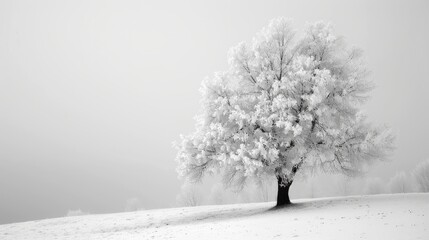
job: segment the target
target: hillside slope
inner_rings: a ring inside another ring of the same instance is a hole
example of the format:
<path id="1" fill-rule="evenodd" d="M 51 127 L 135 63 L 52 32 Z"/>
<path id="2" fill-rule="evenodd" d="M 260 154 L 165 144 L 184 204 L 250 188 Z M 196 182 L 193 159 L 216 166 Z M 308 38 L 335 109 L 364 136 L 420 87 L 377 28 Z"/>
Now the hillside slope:
<path id="1" fill-rule="evenodd" d="M 429 194 L 406 194 L 335 198 L 299 200 L 292 206 L 278 210 L 270 210 L 275 203 L 263 203 L 167 209 L 152 210 L 126 213 L 92 215 L 51 219 L 4 225 L 0 225 L 0 239 L 134 239 L 286 239 L 424 239 L 429 239 Z"/>

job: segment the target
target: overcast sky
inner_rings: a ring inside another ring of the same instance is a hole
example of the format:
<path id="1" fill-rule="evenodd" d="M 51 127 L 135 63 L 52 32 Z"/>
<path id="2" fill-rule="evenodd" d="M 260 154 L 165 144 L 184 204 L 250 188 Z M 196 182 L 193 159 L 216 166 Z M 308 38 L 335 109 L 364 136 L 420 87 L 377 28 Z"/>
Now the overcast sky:
<path id="1" fill-rule="evenodd" d="M 377 165 L 369 174 L 387 179 L 398 171 L 409 171 L 419 162 L 429 158 L 428 67 L 429 45 L 429 4 L 428 0 L 402 1 L 317 1 L 227 1 L 107 1 L 11 0 L 0 2 L 0 224 L 4 223 L 62 216 L 70 209 L 79 209 L 93 213 L 122 211 L 128 198 L 139 198 L 144 208 L 161 208 L 173 206 L 181 184 L 176 175 L 175 150 L 171 143 L 179 138 L 179 134 L 192 132 L 194 125 L 193 116 L 198 113 L 200 96 L 198 90 L 203 79 L 217 71 L 227 69 L 227 50 L 239 42 L 248 41 L 273 18 L 281 16 L 294 19 L 296 28 L 303 28 L 306 22 L 321 20 L 332 21 L 337 34 L 344 36 L 349 44 L 356 45 L 363 49 L 376 86 L 371 99 L 365 107 L 372 121 L 391 126 L 396 134 L 396 149 L 390 162 Z"/>

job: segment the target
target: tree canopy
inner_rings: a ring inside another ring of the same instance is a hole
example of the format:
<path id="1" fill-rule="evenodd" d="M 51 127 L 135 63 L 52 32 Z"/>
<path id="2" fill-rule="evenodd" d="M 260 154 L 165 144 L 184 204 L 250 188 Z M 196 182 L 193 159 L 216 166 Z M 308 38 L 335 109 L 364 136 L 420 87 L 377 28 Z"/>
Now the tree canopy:
<path id="1" fill-rule="evenodd" d="M 229 69 L 203 81 L 202 88 L 202 113 L 197 116 L 196 131 L 188 136 L 182 136 L 182 142 L 178 146 L 178 173 L 191 181 L 199 180 L 206 173 L 222 172 L 226 184 L 241 187 L 249 178 L 269 175 L 276 176 L 281 186 L 291 184 L 298 172 L 304 173 L 310 170 L 337 171 L 348 175 L 352 175 L 363 170 L 376 160 L 384 158 L 392 148 L 393 136 L 386 127 L 373 127 L 360 110 L 362 104 L 367 98 L 372 85 L 368 79 L 368 72 L 362 60 L 362 51 L 356 48 L 347 46 L 343 39 L 334 35 L 331 25 L 319 22 L 309 25 L 302 34 L 298 34 L 292 27 L 291 21 L 280 18 L 274 20 L 255 37 L 251 43 L 241 43 L 229 51 Z"/>

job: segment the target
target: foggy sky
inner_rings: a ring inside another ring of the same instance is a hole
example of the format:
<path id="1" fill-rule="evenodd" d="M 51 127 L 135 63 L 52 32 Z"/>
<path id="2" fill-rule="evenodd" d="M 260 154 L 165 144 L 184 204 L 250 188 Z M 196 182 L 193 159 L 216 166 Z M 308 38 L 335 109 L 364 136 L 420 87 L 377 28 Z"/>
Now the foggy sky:
<path id="1" fill-rule="evenodd" d="M 274 1 L 105 1 L 48 1 L 15 0 L 0 2 L 0 223 L 64 216 L 69 209 L 81 209 L 86 212 L 97 213 L 123 211 L 127 199 L 138 198 L 144 208 L 161 208 L 174 206 L 181 182 L 177 179 L 175 157 L 176 152 L 171 143 L 179 139 L 179 135 L 191 133 L 194 127 L 193 117 L 198 113 L 200 96 L 198 90 L 203 79 L 216 71 L 227 70 L 227 50 L 241 41 L 248 41 L 273 18 L 281 16 L 294 19 L 296 28 L 303 28 L 306 22 L 321 20 L 331 21 L 337 34 L 344 36 L 349 44 L 361 47 L 371 71 L 371 78 L 377 86 L 365 107 L 372 121 L 391 126 L 396 134 L 396 149 L 390 162 L 379 164 L 368 174 L 387 178 L 399 171 L 409 171 L 419 162 L 428 158 L 429 114 L 427 110 L 429 99 L 428 89 L 429 23 L 429 1 L 404 1 Z"/>

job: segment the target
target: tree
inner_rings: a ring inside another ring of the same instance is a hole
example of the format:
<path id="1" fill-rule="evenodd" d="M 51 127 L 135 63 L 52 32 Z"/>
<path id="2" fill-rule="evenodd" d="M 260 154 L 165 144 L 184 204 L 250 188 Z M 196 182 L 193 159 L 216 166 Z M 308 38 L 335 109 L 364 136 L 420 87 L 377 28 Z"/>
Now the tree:
<path id="1" fill-rule="evenodd" d="M 225 193 L 223 190 L 222 186 L 219 184 L 214 184 L 211 189 L 209 197 L 210 204 L 213 204 L 220 205 L 225 203 L 226 194 Z"/>
<path id="2" fill-rule="evenodd" d="M 351 189 L 350 182 L 350 178 L 348 177 L 339 176 L 334 180 L 335 182 L 334 184 L 337 189 L 336 194 L 338 194 L 340 196 L 346 196 L 350 195 Z"/>
<path id="3" fill-rule="evenodd" d="M 255 37 L 252 44 L 242 43 L 229 51 L 229 70 L 215 74 L 213 78 L 204 80 L 201 89 L 203 97 L 203 111 L 197 118 L 196 130 L 193 134 L 182 137 L 182 142 L 178 146 L 178 173 L 191 181 L 198 181 L 206 173 L 222 172 L 224 181 L 227 186 L 242 187 L 248 179 L 271 175 L 277 177 L 277 206 L 290 204 L 289 189 L 298 172 L 303 173 L 308 170 L 338 171 L 348 175 L 353 175 L 366 169 L 368 165 L 378 159 L 384 158 L 392 147 L 393 138 L 387 128 L 376 128 L 371 126 L 358 108 L 365 100 L 371 87 L 366 78 L 367 72 L 361 61 L 361 51 L 355 48 L 348 48 L 341 39 L 334 36 L 330 25 L 320 22 L 309 25 L 302 38 L 297 37 L 288 20 L 281 18 L 274 20 Z"/>
<path id="4" fill-rule="evenodd" d="M 427 161 L 419 163 L 413 173 L 417 182 L 418 186 L 420 191 L 425 192 L 429 192 L 429 160 Z"/>
<path id="5" fill-rule="evenodd" d="M 191 207 L 201 205 L 202 201 L 202 197 L 200 193 L 194 184 L 186 183 L 184 183 L 181 188 L 181 192 L 176 196 L 176 200 L 179 205 L 182 206 L 189 206 Z"/>
<path id="6" fill-rule="evenodd" d="M 126 200 L 124 211 L 129 212 L 138 211 L 143 209 L 141 202 L 138 198 L 131 198 Z"/>
<path id="7" fill-rule="evenodd" d="M 376 177 L 377 178 L 370 178 L 366 180 L 366 184 L 364 189 L 363 190 L 364 193 L 368 195 L 373 195 L 386 193 L 385 184 L 380 178 Z"/>
<path id="8" fill-rule="evenodd" d="M 66 217 L 77 216 L 89 215 L 89 213 L 87 212 L 82 211 L 81 209 L 76 209 L 78 210 L 68 210 L 67 214 L 66 212 Z"/>
<path id="9" fill-rule="evenodd" d="M 414 188 L 413 179 L 407 174 L 403 172 L 400 172 L 394 175 L 390 180 L 388 185 L 389 187 L 390 193 L 407 193 L 414 192 Z"/>
<path id="10" fill-rule="evenodd" d="M 266 202 L 270 201 L 270 193 L 273 186 L 273 179 L 271 178 L 259 178 L 261 179 L 257 179 L 254 191 L 255 197 L 257 201 Z"/>
<path id="11" fill-rule="evenodd" d="M 373 195 L 385 193 L 385 185 L 383 181 L 379 178 L 370 178 L 366 180 L 366 184 L 363 192 L 368 195 Z"/>

